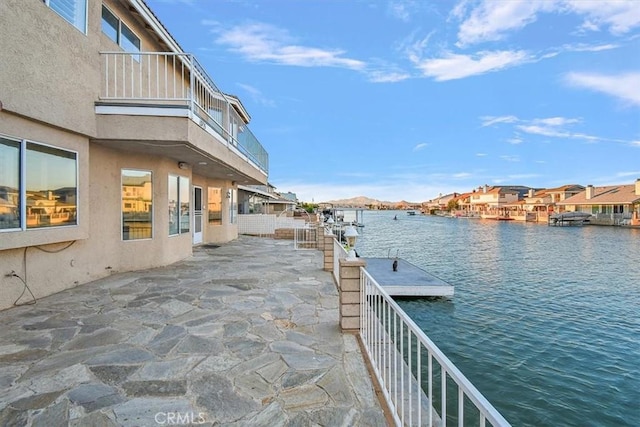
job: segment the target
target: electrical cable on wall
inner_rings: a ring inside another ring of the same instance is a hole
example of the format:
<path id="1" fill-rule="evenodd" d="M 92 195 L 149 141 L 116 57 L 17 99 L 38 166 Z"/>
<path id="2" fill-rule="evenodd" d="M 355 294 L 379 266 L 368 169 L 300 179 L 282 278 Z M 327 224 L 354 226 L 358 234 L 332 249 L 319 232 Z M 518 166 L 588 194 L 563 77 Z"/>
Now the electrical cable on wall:
<path id="1" fill-rule="evenodd" d="M 36 304 L 37 300 L 35 296 L 29 287 L 26 280 L 27 276 L 27 251 L 30 247 L 25 247 L 23 253 L 23 264 L 24 278 L 17 274 L 14 271 L 7 276 L 13 277 L 17 277 L 24 285 L 23 291 L 18 298 L 14 301 L 13 305 L 16 306 L 31 305 Z M 59 249 L 53 250 L 47 250 L 38 246 L 32 246 L 37 249 L 46 253 L 58 253 L 71 247 L 76 241 L 74 240 L 65 246 Z M 18 304 L 18 302 L 24 295 L 28 291 L 32 298 L 32 300 L 22 303 Z"/>

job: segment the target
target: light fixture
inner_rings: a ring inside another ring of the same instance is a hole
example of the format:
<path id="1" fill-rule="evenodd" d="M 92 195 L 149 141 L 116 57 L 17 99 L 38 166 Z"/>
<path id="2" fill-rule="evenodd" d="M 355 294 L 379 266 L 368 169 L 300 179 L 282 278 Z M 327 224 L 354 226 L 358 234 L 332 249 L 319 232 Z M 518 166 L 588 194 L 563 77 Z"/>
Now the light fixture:
<path id="1" fill-rule="evenodd" d="M 334 223 L 335 223 L 334 219 L 330 216 L 327 220 L 326 223 L 329 229 L 329 231 L 333 233 Z"/>
<path id="2" fill-rule="evenodd" d="M 357 238 L 359 235 L 356 230 L 354 226 L 346 226 L 344 233 L 344 237 L 347 242 L 347 247 L 346 247 L 348 255 L 347 256 L 348 259 L 354 259 L 357 257 L 354 249 L 356 242 Z"/>
<path id="3" fill-rule="evenodd" d="M 179 162 L 178 164 L 178 168 L 183 170 L 188 169 L 188 164 L 185 162 Z"/>
<path id="4" fill-rule="evenodd" d="M 208 164 L 207 163 L 206 161 L 205 161 L 199 161 L 198 164 L 203 166 Z"/>

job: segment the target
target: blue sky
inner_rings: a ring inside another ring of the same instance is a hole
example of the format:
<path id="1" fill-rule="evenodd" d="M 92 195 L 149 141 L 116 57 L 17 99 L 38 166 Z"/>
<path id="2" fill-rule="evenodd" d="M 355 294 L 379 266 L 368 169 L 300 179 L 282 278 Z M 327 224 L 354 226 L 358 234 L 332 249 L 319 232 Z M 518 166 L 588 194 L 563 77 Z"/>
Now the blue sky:
<path id="1" fill-rule="evenodd" d="M 185 51 L 195 54 L 221 89 L 240 98 L 252 118 L 250 128 L 270 154 L 270 183 L 280 191 L 297 193 L 299 201 L 316 202 L 362 195 L 386 201 L 424 201 L 445 193 L 470 191 L 484 184 L 554 187 L 566 184 L 605 185 L 634 182 L 640 175 L 640 1 L 592 0 L 463 1 L 389 0 L 145 0 Z"/>

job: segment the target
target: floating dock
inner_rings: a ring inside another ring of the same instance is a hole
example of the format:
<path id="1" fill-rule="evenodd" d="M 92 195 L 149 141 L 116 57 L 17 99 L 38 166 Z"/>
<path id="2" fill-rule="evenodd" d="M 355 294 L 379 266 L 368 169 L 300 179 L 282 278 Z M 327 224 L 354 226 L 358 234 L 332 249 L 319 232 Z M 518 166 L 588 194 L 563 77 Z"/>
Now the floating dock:
<path id="1" fill-rule="evenodd" d="M 405 260 L 398 258 L 398 266 L 397 271 L 393 271 L 393 263 L 396 258 L 368 258 L 363 258 L 366 262 L 366 269 L 370 274 L 387 292 L 391 296 L 416 297 L 431 297 L 454 296 L 454 287 L 446 282 L 427 272 Z"/>

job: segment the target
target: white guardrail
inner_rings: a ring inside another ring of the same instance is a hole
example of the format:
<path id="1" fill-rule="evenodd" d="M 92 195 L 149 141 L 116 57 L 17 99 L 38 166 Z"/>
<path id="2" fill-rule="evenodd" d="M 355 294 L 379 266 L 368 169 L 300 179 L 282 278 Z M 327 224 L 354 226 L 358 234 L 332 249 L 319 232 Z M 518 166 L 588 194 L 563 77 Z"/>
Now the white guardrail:
<path id="1" fill-rule="evenodd" d="M 361 267 L 360 282 L 360 307 L 361 313 L 360 334 L 365 350 L 397 426 L 438 426 L 455 425 L 460 426 L 477 425 L 483 427 L 488 423 L 492 426 L 511 426 L 505 419 L 426 335 L 373 278 L 365 269 Z"/>
<path id="2" fill-rule="evenodd" d="M 334 279 L 338 284 L 340 281 L 340 269 L 339 260 L 347 257 L 348 254 L 346 250 L 336 237 L 333 240 L 334 251 L 333 262 L 333 273 Z M 333 234 L 333 230 L 325 230 L 326 233 Z"/>

